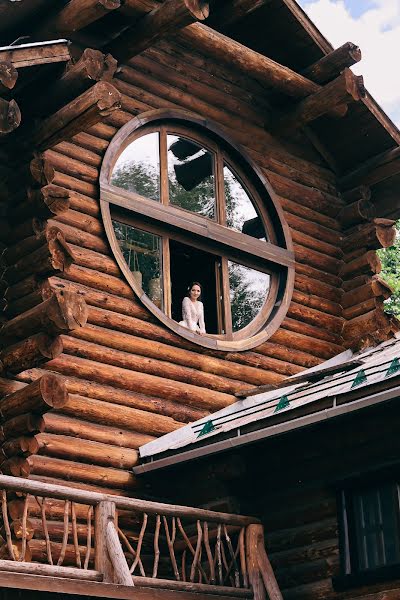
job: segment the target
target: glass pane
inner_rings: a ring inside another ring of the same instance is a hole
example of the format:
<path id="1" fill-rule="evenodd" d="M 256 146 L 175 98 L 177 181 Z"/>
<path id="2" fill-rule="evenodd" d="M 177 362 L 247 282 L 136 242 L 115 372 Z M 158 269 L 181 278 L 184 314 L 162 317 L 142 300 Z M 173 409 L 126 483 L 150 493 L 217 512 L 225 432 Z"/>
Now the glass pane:
<path id="1" fill-rule="evenodd" d="M 266 239 L 266 235 L 264 227 L 247 192 L 238 179 L 228 166 L 224 164 L 224 182 L 226 209 L 226 220 L 227 226 L 238 231 L 259 239 Z"/>
<path id="2" fill-rule="evenodd" d="M 398 501 L 394 487 L 390 484 L 354 495 L 355 519 L 356 536 L 360 570 L 372 569 L 399 562 L 400 558 L 398 540 L 399 533 L 398 528 Z"/>
<path id="3" fill-rule="evenodd" d="M 159 134 L 155 132 L 143 136 L 132 142 L 122 153 L 119 157 L 114 167 L 111 178 L 110 183 L 116 186 L 136 193 L 148 198 L 159 201 L 160 199 L 160 177 L 159 154 Z"/>
<path id="4" fill-rule="evenodd" d="M 258 314 L 262 307 L 268 294 L 270 283 L 270 275 L 255 270 L 236 263 L 228 261 L 228 265 L 232 322 L 232 327 L 234 332 L 241 330 L 251 322 Z"/>
<path id="5" fill-rule="evenodd" d="M 213 156 L 210 152 L 199 145 L 187 139 L 173 135 L 167 135 L 168 159 L 169 195 L 170 203 L 176 206 L 212 219 L 215 218 L 215 194 Z"/>
<path id="6" fill-rule="evenodd" d="M 122 252 L 136 282 L 159 309 L 163 309 L 162 273 L 161 271 L 162 259 L 162 239 L 158 236 L 125 224 L 112 220 L 113 227 Z"/>

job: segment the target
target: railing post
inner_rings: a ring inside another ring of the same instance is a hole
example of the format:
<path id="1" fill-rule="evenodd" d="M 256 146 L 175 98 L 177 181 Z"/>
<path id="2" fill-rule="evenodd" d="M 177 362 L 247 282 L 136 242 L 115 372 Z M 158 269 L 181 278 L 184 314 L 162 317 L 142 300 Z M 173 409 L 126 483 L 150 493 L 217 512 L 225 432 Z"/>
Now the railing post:
<path id="1" fill-rule="evenodd" d="M 265 549 L 264 530 L 262 525 L 252 525 L 256 530 L 255 534 L 256 540 L 257 562 L 258 566 L 269 600 L 283 600 L 283 598 L 273 570 Z"/>
<path id="2" fill-rule="evenodd" d="M 253 590 L 254 600 L 266 600 L 266 593 L 258 562 L 258 542 L 261 529 L 261 536 L 263 533 L 262 525 L 252 524 L 247 526 L 246 533 L 246 558 L 249 581 Z"/>
<path id="3" fill-rule="evenodd" d="M 115 522 L 116 509 L 114 501 L 102 501 L 95 507 L 95 569 L 103 574 L 103 581 L 106 583 L 114 583 L 114 571 L 112 563 L 109 557 L 107 546 L 107 526 L 110 521 Z"/>

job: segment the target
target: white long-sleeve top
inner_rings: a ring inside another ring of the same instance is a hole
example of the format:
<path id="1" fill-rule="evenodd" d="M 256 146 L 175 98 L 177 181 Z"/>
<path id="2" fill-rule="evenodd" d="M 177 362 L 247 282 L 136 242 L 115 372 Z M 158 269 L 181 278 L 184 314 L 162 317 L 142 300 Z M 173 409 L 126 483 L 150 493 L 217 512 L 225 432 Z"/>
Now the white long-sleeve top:
<path id="1" fill-rule="evenodd" d="M 204 317 L 204 310 L 203 303 L 199 301 L 192 302 L 189 297 L 185 297 L 182 302 L 182 316 L 183 320 L 179 324 L 195 332 L 200 333 L 206 333 Z"/>

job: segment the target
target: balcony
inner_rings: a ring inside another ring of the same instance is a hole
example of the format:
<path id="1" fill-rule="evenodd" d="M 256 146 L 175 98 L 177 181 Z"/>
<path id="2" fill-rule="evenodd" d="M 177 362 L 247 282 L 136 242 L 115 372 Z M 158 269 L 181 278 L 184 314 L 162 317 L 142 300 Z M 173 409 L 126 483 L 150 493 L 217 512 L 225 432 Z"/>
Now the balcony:
<path id="1" fill-rule="evenodd" d="M 255 518 L 98 493 L 19 478 L 0 475 L 0 487 L 2 502 L 2 536 L 0 554 L 0 587 L 55 592 L 97 597 L 147 600 L 156 593 L 159 599 L 169 600 L 176 594 L 183 600 L 197 599 L 211 595 L 234 599 L 243 598 L 265 599 L 267 593 L 271 599 L 278 600 L 282 598 L 264 548 L 263 528 Z"/>

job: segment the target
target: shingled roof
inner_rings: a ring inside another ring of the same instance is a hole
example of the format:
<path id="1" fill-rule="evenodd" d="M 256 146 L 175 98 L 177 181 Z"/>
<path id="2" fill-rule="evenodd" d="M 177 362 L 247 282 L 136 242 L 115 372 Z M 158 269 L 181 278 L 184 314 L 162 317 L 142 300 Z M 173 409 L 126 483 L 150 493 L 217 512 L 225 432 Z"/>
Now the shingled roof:
<path id="1" fill-rule="evenodd" d="M 318 366 L 305 371 L 299 376 L 290 377 L 274 389 L 256 388 L 232 405 L 145 445 L 140 448 L 140 456 L 146 462 L 134 470 L 138 473 L 167 466 L 172 462 L 182 462 L 242 445 L 352 412 L 386 401 L 400 394 L 399 384 L 400 370 L 400 337 L 397 333 L 396 338 L 357 354 L 349 350 Z"/>

